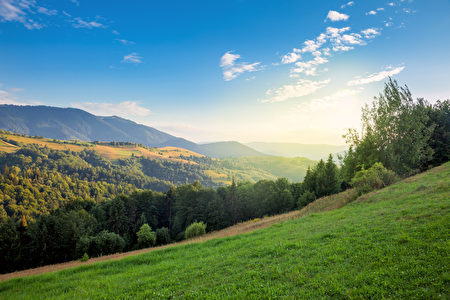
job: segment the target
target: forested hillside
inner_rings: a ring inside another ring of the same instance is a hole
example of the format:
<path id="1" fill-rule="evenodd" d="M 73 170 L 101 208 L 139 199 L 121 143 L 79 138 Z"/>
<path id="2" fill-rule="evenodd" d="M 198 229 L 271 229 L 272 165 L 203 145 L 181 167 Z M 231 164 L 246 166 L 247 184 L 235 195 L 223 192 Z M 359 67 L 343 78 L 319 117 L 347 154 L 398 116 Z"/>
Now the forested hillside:
<path id="1" fill-rule="evenodd" d="M 240 182 L 255 182 L 262 179 L 275 179 L 279 177 L 302 178 L 306 172 L 306 168 L 315 162 L 303 160 L 298 164 L 293 158 L 284 163 L 283 172 L 273 172 L 280 162 L 278 157 L 258 157 L 245 159 L 255 162 L 261 159 L 265 164 L 248 164 L 244 161 L 230 164 L 229 161 L 216 160 L 184 149 L 170 147 L 160 148 L 152 148 L 132 143 L 113 142 L 109 143 L 99 142 L 91 143 L 76 141 L 65 141 L 25 136 L 2 131 L 0 135 L 0 183 L 2 187 L 0 191 L 0 216 L 12 216 L 17 219 L 24 217 L 29 220 L 34 220 L 36 216 L 47 213 L 74 200 L 82 200 L 101 202 L 123 193 L 127 195 L 137 190 L 146 189 L 165 193 L 172 185 L 176 186 L 197 181 L 204 186 L 214 188 L 230 184 L 233 178 Z"/>

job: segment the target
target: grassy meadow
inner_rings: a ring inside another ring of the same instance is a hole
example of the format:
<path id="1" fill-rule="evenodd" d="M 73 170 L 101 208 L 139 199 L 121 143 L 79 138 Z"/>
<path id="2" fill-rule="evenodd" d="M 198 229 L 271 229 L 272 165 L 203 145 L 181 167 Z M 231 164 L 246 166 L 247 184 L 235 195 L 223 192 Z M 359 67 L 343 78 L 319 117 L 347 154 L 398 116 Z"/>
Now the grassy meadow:
<path id="1" fill-rule="evenodd" d="M 450 199 L 450 162 L 437 168 L 402 181 L 389 187 L 361 197 L 339 209 L 318 213 L 313 213 L 305 217 L 283 222 L 246 234 L 211 240 L 206 242 L 177 246 L 115 261 L 96 263 L 53 273 L 15 279 L 0 283 L 0 299 L 28 299 L 39 298 L 54 299 L 75 298 L 79 299 L 126 298 L 273 298 L 278 297 L 301 298 L 446 298 L 450 293 L 449 253 L 450 219 L 449 215 Z M 323 203 L 330 208 L 329 199 Z M 335 201 L 343 201 L 338 196 Z"/>

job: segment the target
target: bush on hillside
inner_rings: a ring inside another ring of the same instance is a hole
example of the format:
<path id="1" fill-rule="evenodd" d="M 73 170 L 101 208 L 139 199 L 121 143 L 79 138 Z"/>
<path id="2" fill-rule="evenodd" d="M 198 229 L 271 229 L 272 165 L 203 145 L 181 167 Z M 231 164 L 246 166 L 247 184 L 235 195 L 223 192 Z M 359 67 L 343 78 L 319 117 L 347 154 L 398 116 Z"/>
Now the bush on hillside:
<path id="1" fill-rule="evenodd" d="M 307 190 L 299 197 L 298 202 L 298 206 L 300 209 L 304 207 L 315 200 L 316 198 L 316 197 L 315 193 L 308 190 Z"/>
<path id="2" fill-rule="evenodd" d="M 156 242 L 159 246 L 160 245 L 166 244 L 170 242 L 170 237 L 168 228 L 164 227 L 163 227 L 156 230 Z"/>
<path id="3" fill-rule="evenodd" d="M 359 195 L 361 195 L 377 189 L 380 189 L 393 183 L 398 179 L 397 175 L 392 171 L 385 168 L 382 163 L 378 162 L 368 169 L 363 169 L 357 172 L 353 178 L 351 182 L 352 186 L 355 187 Z"/>
<path id="4" fill-rule="evenodd" d="M 78 257 L 82 258 L 86 253 L 90 257 L 94 257 L 104 255 L 112 254 L 122 252 L 125 247 L 125 240 L 119 235 L 115 233 L 104 230 L 95 236 L 85 236 L 81 238 L 78 242 L 76 246 L 76 252 Z"/>
<path id="5" fill-rule="evenodd" d="M 85 262 L 89 260 L 89 257 L 87 253 L 83 253 L 85 254 L 81 257 L 80 261 L 82 262 Z"/>
<path id="6" fill-rule="evenodd" d="M 137 233 L 138 243 L 140 247 L 148 247 L 153 246 L 156 242 L 156 233 L 152 231 L 150 226 L 147 224 L 143 224 L 140 228 L 140 229 Z"/>
<path id="7" fill-rule="evenodd" d="M 186 228 L 185 234 L 185 238 L 187 239 L 202 235 L 206 233 L 206 224 L 202 222 L 194 222 Z"/>

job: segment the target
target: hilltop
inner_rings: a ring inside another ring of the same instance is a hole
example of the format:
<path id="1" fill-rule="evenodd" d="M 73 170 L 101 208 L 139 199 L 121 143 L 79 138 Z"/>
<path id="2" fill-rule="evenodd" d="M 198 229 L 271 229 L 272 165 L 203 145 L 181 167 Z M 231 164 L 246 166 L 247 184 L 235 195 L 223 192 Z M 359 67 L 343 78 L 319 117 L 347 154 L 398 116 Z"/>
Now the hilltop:
<path id="1" fill-rule="evenodd" d="M 447 269 L 449 250 L 447 246 L 449 232 L 450 162 L 424 173 L 414 176 L 381 190 L 363 196 L 340 209 L 316 213 L 334 207 L 330 202 L 343 200 L 335 195 L 315 202 L 324 204 L 324 210 L 319 205 L 306 217 L 285 221 L 251 233 L 211 240 L 204 243 L 181 245 L 115 261 L 98 263 L 44 275 L 11 280 L 0 284 L 0 296 L 11 299 L 33 297 L 52 298 L 109 298 L 136 297 L 165 298 L 169 297 L 218 298 L 256 298 L 260 297 L 335 298 L 439 298 L 449 294 Z"/>

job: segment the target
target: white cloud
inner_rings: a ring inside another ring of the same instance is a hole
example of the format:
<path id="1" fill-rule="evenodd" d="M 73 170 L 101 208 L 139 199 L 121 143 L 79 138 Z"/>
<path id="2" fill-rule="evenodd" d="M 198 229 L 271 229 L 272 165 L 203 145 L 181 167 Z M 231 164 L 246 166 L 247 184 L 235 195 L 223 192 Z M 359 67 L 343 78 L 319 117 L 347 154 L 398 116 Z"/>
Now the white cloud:
<path id="1" fill-rule="evenodd" d="M 220 66 L 223 67 L 230 67 L 234 65 L 235 60 L 239 59 L 240 57 L 241 56 L 237 54 L 233 54 L 229 51 L 223 55 L 221 59 L 221 63 Z"/>
<path id="2" fill-rule="evenodd" d="M 348 7 L 354 5 L 354 1 L 350 1 L 345 4 L 341 5 L 341 9 L 345 9 L 343 8 Z"/>
<path id="3" fill-rule="evenodd" d="M 384 70 L 383 71 L 371 74 L 366 77 L 358 78 L 348 81 L 347 84 L 349 86 L 354 86 L 372 83 L 373 82 L 378 82 L 383 80 L 394 75 L 398 74 L 402 71 L 403 71 L 405 67 L 403 66 L 399 66 L 401 67 L 392 68 L 394 67 L 389 67 Z"/>
<path id="4" fill-rule="evenodd" d="M 148 115 L 152 112 L 149 109 L 142 106 L 138 102 L 134 101 L 126 101 L 118 103 L 113 103 L 101 102 L 103 103 L 96 102 L 92 102 L 72 103 L 71 106 L 77 108 L 84 110 L 96 115 L 106 116 L 110 116 L 114 115 L 123 117 L 127 117 L 136 116 L 143 117 Z"/>
<path id="5" fill-rule="evenodd" d="M 283 85 L 282 87 L 275 89 L 270 89 L 266 91 L 267 98 L 261 100 L 261 102 L 266 103 L 272 103 L 284 101 L 291 98 L 296 98 L 304 96 L 311 94 L 320 89 L 326 86 L 330 81 L 329 79 L 320 81 L 314 81 L 303 79 L 299 79 L 295 84 L 287 85 Z"/>
<path id="6" fill-rule="evenodd" d="M 302 51 L 300 50 L 295 48 L 294 47 L 293 52 L 287 54 L 282 57 L 282 62 L 283 64 L 287 64 L 295 62 L 301 59 L 301 55 L 298 53 Z"/>
<path id="7" fill-rule="evenodd" d="M 317 66 L 328 62 L 328 59 L 323 56 L 331 56 L 331 51 L 340 52 L 352 50 L 356 45 L 361 46 L 367 44 L 365 40 L 372 39 L 381 33 L 377 28 L 369 28 L 358 33 L 354 32 L 350 32 L 351 28 L 347 27 L 338 28 L 332 27 L 327 27 L 325 32 L 320 34 L 315 40 L 306 40 L 301 49 L 294 48 L 291 52 L 282 57 L 281 62 L 285 64 L 295 63 L 295 67 L 291 69 L 290 77 L 299 77 L 294 73 L 303 73 L 307 75 L 317 75 Z M 301 61 L 300 60 L 307 56 L 306 53 L 311 53 L 312 59 Z"/>
<path id="8" fill-rule="evenodd" d="M 327 27 L 326 30 L 326 34 L 330 37 L 335 38 L 341 36 L 339 35 L 350 30 L 352 28 L 348 27 L 338 28 L 331 27 Z"/>
<path id="9" fill-rule="evenodd" d="M 382 7 L 378 8 L 375 10 L 380 11 L 384 11 L 384 8 Z"/>
<path id="10" fill-rule="evenodd" d="M 73 19 L 73 27 L 78 28 L 86 28 L 90 29 L 95 28 L 105 28 L 106 26 L 96 21 L 85 21 L 78 17 Z"/>
<path id="11" fill-rule="evenodd" d="M 223 77 L 225 81 L 230 81 L 236 78 L 240 75 L 246 72 L 252 72 L 260 70 L 260 62 L 253 63 L 239 62 L 235 62 L 242 57 L 238 54 L 234 54 L 229 51 L 228 50 L 221 58 L 220 66 L 222 67 Z"/>
<path id="12" fill-rule="evenodd" d="M 113 30 L 112 33 L 115 35 L 120 35 L 120 34 L 117 30 Z"/>
<path id="13" fill-rule="evenodd" d="M 357 34 L 344 34 L 341 39 L 344 43 L 354 45 L 361 45 L 365 43 L 361 40 L 361 35 Z"/>
<path id="14" fill-rule="evenodd" d="M 71 0 L 71 2 L 75 4 L 77 6 L 81 5 L 80 4 L 78 0 Z"/>
<path id="15" fill-rule="evenodd" d="M 115 39 L 124 45 L 131 45 L 135 44 L 135 42 L 124 39 Z"/>
<path id="16" fill-rule="evenodd" d="M 44 25 L 39 23 L 30 17 L 29 18 L 28 13 L 34 14 L 38 13 L 39 7 L 36 7 L 36 1 L 32 0 L 0 0 L 0 22 L 18 22 L 24 25 L 28 30 L 36 29 L 40 29 L 44 27 Z M 50 11 L 42 7 L 41 11 L 45 10 Z"/>
<path id="17" fill-rule="evenodd" d="M 330 10 L 327 15 L 326 20 L 328 19 L 333 22 L 338 21 L 344 21 L 348 19 L 349 17 L 348 15 L 341 13 L 340 13 L 336 11 Z"/>
<path id="18" fill-rule="evenodd" d="M 407 14 L 414 13 L 416 12 L 414 11 L 413 11 L 409 8 L 403 8 L 403 10 L 401 10 Z"/>
<path id="19" fill-rule="evenodd" d="M 365 37 L 370 39 L 375 37 L 380 34 L 380 31 L 376 28 L 369 28 L 367 29 L 361 31 L 361 32 Z"/>
<path id="20" fill-rule="evenodd" d="M 349 51 L 354 49 L 354 47 L 341 45 L 336 45 L 332 47 L 333 51 L 338 52 L 342 52 Z"/>
<path id="21" fill-rule="evenodd" d="M 122 62 L 125 63 L 129 63 L 138 64 L 142 63 L 142 57 L 140 56 L 135 52 L 132 53 L 124 56 Z"/>
<path id="22" fill-rule="evenodd" d="M 58 13 L 57 10 L 51 10 L 44 7 L 38 7 L 37 10 L 39 13 L 44 14 L 49 16 L 56 15 Z"/>
<path id="23" fill-rule="evenodd" d="M 316 51 L 312 53 L 314 57 L 314 59 L 304 62 L 299 62 L 295 63 L 295 68 L 291 68 L 291 73 L 303 73 L 310 76 L 312 75 L 316 75 L 317 67 L 317 66 L 328 62 L 328 59 L 325 58 L 320 55 L 323 54 L 319 51 Z"/>
<path id="24" fill-rule="evenodd" d="M 368 12 L 366 12 L 366 15 L 375 15 L 378 13 L 376 11 L 372 10 Z"/>

